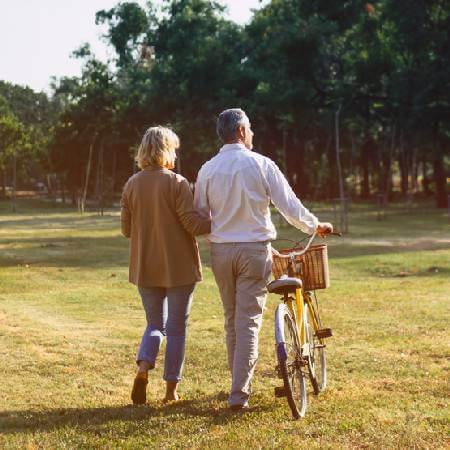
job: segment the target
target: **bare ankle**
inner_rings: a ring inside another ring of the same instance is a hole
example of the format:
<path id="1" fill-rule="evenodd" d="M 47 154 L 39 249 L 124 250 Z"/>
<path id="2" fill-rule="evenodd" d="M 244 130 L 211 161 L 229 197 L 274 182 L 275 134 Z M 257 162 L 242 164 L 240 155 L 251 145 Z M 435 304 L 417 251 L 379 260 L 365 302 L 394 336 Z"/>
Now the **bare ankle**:
<path id="1" fill-rule="evenodd" d="M 173 400 L 174 400 L 178 399 L 177 388 L 178 386 L 178 382 L 167 381 L 166 384 L 166 399 Z"/>
<path id="2" fill-rule="evenodd" d="M 137 372 L 138 374 L 143 373 L 149 373 L 147 372 L 155 366 L 152 365 L 146 361 L 139 361 L 138 364 L 138 368 Z"/>

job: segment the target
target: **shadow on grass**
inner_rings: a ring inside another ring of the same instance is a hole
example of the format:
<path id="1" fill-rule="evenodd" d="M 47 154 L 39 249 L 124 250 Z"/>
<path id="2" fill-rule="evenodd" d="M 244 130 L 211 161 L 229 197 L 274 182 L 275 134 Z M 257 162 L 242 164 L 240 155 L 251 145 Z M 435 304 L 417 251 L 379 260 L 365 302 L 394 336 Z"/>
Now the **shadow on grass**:
<path id="1" fill-rule="evenodd" d="M 108 267 L 128 264 L 128 241 L 122 237 L 56 237 L 54 238 L 42 238 L 0 239 L 0 246 L 7 250 L 0 253 L 0 267 L 4 267 L 30 264 L 51 267 Z"/>
<path id="2" fill-rule="evenodd" d="M 419 243 L 412 243 L 409 245 L 400 244 L 396 245 L 389 244 L 385 245 L 374 244 L 366 245 L 354 245 L 350 244 L 338 245 L 328 245 L 328 257 L 331 259 L 337 258 L 342 259 L 366 256 L 401 254 L 423 251 L 429 251 L 446 250 L 450 249 L 450 245 L 447 243 L 440 243 L 430 240 L 428 241 L 422 241 Z M 200 250 L 201 260 L 204 266 L 210 267 L 210 253 L 209 248 L 205 245 L 199 245 Z M 278 249 L 282 249 L 288 246 L 276 244 L 273 246 Z"/>
<path id="3" fill-rule="evenodd" d="M 10 199 L 0 199 L 0 214 L 14 215 L 18 217 L 22 215 L 36 215 L 48 213 L 67 213 L 80 214 L 77 206 L 68 201 L 64 203 L 59 202 L 55 203 L 50 199 L 41 197 L 27 198 L 19 198 L 16 199 L 16 213 L 12 209 L 12 204 Z M 87 214 L 98 214 L 99 210 L 98 206 L 89 201 L 85 210 Z M 104 208 L 104 214 L 120 210 L 120 206 L 108 206 Z M 119 199 L 115 199 L 117 204 Z"/>
<path id="4" fill-rule="evenodd" d="M 2 227 L 19 230 L 46 229 L 72 229 L 76 230 L 81 228 L 86 230 L 95 228 L 98 229 L 100 225 L 109 226 L 115 226 L 119 231 L 120 225 L 120 219 L 117 215 L 105 213 L 103 216 L 89 214 L 89 215 L 84 216 L 59 212 L 55 211 L 50 217 L 34 217 L 30 216 L 22 217 L 19 216 L 13 219 L 2 220 L 0 215 L 0 223 Z"/>
<path id="5" fill-rule="evenodd" d="M 259 406 L 252 407 L 244 412 L 233 412 L 224 405 L 219 407 L 212 405 L 217 404 L 218 396 L 206 398 L 195 400 L 186 400 L 167 405 L 155 405 L 149 404 L 141 406 L 130 405 L 92 408 L 81 408 L 53 409 L 41 411 L 6 411 L 0 413 L 0 432 L 7 434 L 26 432 L 33 432 L 52 431 L 63 427 L 86 426 L 92 427 L 118 421 L 139 422 L 150 418 L 159 419 L 163 422 L 180 420 L 180 416 L 184 418 L 189 416 L 198 417 L 203 417 L 209 421 L 210 425 L 219 425 L 228 424 L 239 420 L 244 415 L 264 412 L 272 408 Z"/>
<path id="6" fill-rule="evenodd" d="M 87 267 L 104 268 L 128 265 L 128 241 L 121 236 L 93 237 L 21 238 L 17 239 L 12 238 L 0 239 L 0 267 L 8 267 L 27 264 L 50 267 Z M 329 258 L 349 258 L 362 256 L 404 253 L 422 251 L 431 251 L 449 249 L 450 245 L 446 242 L 438 242 L 431 240 L 423 240 L 419 242 L 380 245 L 375 242 L 369 245 L 362 245 L 342 244 L 329 246 Z M 205 266 L 210 267 L 210 260 L 209 247 L 202 238 L 199 245 L 202 261 Z"/>
<path id="7" fill-rule="evenodd" d="M 362 256 L 399 254 L 423 251 L 429 251 L 446 250 L 450 249 L 450 244 L 447 242 L 441 242 L 433 240 L 422 240 L 417 242 L 385 244 L 385 245 L 374 242 L 373 244 L 339 245 L 332 245 L 328 246 L 328 253 L 330 258 L 350 258 Z"/>

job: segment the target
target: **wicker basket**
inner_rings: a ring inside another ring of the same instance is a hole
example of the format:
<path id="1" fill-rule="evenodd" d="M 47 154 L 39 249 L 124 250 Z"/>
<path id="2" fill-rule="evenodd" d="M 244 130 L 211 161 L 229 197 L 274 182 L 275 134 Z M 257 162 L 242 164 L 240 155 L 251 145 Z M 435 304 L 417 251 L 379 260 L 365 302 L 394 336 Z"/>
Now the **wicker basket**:
<path id="1" fill-rule="evenodd" d="M 295 265 L 294 269 L 296 276 L 300 276 L 304 284 L 304 289 L 309 290 L 324 289 L 329 287 L 330 283 L 329 278 L 328 257 L 326 244 L 312 245 L 304 255 L 295 257 Z M 277 257 L 276 255 L 273 255 L 273 263 L 272 270 L 274 278 L 277 279 L 288 273 L 288 269 L 289 259 Z M 294 248 L 281 250 L 280 253 L 286 254 L 295 250 L 302 250 L 302 248 Z"/>

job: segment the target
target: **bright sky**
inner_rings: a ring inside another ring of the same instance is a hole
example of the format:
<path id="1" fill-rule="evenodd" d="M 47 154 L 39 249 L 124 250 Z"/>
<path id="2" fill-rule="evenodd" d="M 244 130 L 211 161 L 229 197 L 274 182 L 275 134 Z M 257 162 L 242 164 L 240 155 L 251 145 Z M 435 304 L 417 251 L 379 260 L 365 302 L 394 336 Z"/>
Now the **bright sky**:
<path id="1" fill-rule="evenodd" d="M 71 52 L 85 42 L 89 42 L 96 56 L 106 61 L 108 54 L 106 47 L 100 40 L 102 29 L 95 25 L 95 13 L 99 10 L 112 8 L 119 0 L 0 0 L 0 79 L 23 85 L 27 85 L 36 90 L 48 90 L 51 75 L 59 77 L 80 74 L 80 62 L 70 57 Z M 239 23 L 246 23 L 252 15 L 251 9 L 260 8 L 260 0 L 222 0 L 228 7 L 230 18 Z M 144 7 L 146 0 L 134 0 Z"/>

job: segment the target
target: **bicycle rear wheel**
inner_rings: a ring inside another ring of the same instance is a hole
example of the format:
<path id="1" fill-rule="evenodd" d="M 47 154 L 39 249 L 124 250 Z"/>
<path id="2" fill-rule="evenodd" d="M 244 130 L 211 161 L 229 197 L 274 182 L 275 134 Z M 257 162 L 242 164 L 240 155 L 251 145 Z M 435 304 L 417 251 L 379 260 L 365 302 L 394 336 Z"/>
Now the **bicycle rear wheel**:
<path id="1" fill-rule="evenodd" d="M 309 376 L 315 395 L 317 395 L 325 389 L 327 380 L 326 365 L 326 358 L 325 347 L 318 337 L 316 336 L 310 311 L 307 306 L 305 310 L 306 344 L 308 347 L 308 368 Z M 316 315 L 316 324 L 320 323 L 318 318 Z"/>
<path id="2" fill-rule="evenodd" d="M 275 332 L 277 348 L 277 355 L 279 371 L 283 380 L 286 397 L 293 416 L 296 420 L 305 415 L 307 405 L 306 382 L 303 370 L 304 365 L 294 320 L 288 308 L 285 304 L 280 304 L 277 308 L 275 315 Z"/>

